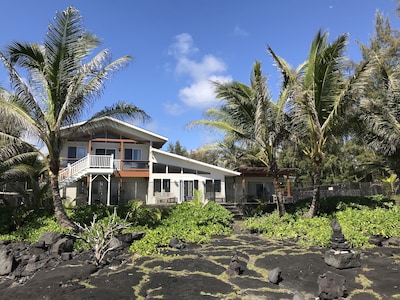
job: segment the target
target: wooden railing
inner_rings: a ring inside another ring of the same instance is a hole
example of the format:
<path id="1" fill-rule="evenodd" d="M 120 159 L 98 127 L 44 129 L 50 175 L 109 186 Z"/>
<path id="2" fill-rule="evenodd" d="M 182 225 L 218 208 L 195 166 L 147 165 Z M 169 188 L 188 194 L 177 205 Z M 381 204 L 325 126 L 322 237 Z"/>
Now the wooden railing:
<path id="1" fill-rule="evenodd" d="M 114 160 L 113 155 L 87 155 L 87 156 L 71 164 L 68 164 L 66 168 L 60 170 L 59 175 L 59 181 L 62 182 L 83 173 L 89 169 L 114 169 Z"/>

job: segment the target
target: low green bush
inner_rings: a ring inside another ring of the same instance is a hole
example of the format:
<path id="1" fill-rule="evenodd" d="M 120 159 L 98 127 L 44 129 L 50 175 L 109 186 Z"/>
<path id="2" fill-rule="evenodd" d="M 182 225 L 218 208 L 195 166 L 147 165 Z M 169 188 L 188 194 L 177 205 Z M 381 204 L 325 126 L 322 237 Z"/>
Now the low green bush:
<path id="1" fill-rule="evenodd" d="M 10 232 L 7 234 L 0 235 L 0 240 L 26 241 L 31 242 L 37 242 L 40 236 L 45 232 L 52 231 L 56 232 L 65 233 L 69 232 L 68 230 L 62 229 L 56 220 L 55 216 L 51 215 L 47 212 L 40 212 L 32 212 L 29 219 L 24 224 L 14 231 Z"/>
<path id="2" fill-rule="evenodd" d="M 199 201 L 192 201 L 175 205 L 170 210 L 167 218 L 163 219 L 158 227 L 146 231 L 146 235 L 140 240 L 133 243 L 130 248 L 130 251 L 148 255 L 153 253 L 160 252 L 167 246 L 174 236 L 184 242 L 207 243 L 213 235 L 222 235 L 231 233 L 232 228 L 233 216 L 229 211 L 214 202 L 209 202 L 205 205 Z"/>
<path id="3" fill-rule="evenodd" d="M 368 242 L 371 235 L 380 235 L 384 237 L 400 236 L 400 206 L 394 206 L 390 208 L 377 208 L 373 209 L 369 208 L 350 208 L 336 213 L 336 217 L 342 227 L 343 233 L 348 241 L 355 247 L 372 247 Z"/>
<path id="4" fill-rule="evenodd" d="M 245 225 L 247 229 L 262 233 L 267 237 L 282 240 L 296 240 L 300 245 L 313 246 L 329 247 L 332 230 L 330 223 L 333 218 L 336 218 L 341 226 L 344 236 L 353 247 L 360 248 L 374 247 L 368 242 L 371 235 L 380 235 L 385 237 L 400 236 L 400 207 L 392 204 L 385 199 L 366 199 L 350 203 L 348 197 L 344 197 L 341 201 L 335 201 L 336 211 L 332 209 L 332 213 L 322 215 L 312 218 L 302 218 L 302 209 L 294 213 L 288 213 L 280 218 L 276 212 L 262 216 L 249 218 L 245 220 Z"/>

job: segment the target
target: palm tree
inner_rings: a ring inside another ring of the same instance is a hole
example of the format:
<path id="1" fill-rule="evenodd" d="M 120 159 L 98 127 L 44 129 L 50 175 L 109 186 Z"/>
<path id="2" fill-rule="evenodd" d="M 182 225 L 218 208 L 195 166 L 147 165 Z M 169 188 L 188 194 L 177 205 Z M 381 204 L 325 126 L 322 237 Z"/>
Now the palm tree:
<path id="1" fill-rule="evenodd" d="M 366 136 L 367 143 L 374 149 L 378 150 L 385 155 L 391 156 L 399 151 L 400 141 L 400 67 L 398 62 L 400 58 L 400 31 L 392 29 L 388 19 L 385 20 L 382 15 L 377 14 L 375 24 L 375 35 L 370 41 L 370 46 L 360 45 L 365 60 L 369 61 L 369 67 L 375 75 L 369 78 L 367 88 L 364 90 L 363 97 L 360 102 L 361 116 L 363 123 L 369 131 Z"/>
<path id="2" fill-rule="evenodd" d="M 250 80 L 250 87 L 237 81 L 224 83 L 218 82 L 213 82 L 216 89 L 216 97 L 224 102 L 221 107 L 207 110 L 205 114 L 210 119 L 197 121 L 190 123 L 193 125 L 202 125 L 214 128 L 219 129 L 225 132 L 225 138 L 224 143 L 228 145 L 236 144 L 246 150 L 246 154 L 250 154 L 265 166 L 267 166 L 274 179 L 275 192 L 277 193 L 277 206 L 280 217 L 285 213 L 285 208 L 279 186 L 279 182 L 278 167 L 276 157 L 277 153 L 277 149 L 284 136 L 284 124 L 285 116 L 283 106 L 284 108 L 284 96 L 276 104 L 272 101 L 266 86 L 266 80 L 261 71 L 261 64 L 256 61 L 253 67 Z"/>
<path id="3" fill-rule="evenodd" d="M 339 120 L 351 103 L 352 95 L 357 88 L 357 84 L 362 82 L 361 77 L 365 72 L 365 65 L 360 65 L 353 75 L 346 78 L 345 74 L 348 64 L 344 55 L 347 39 L 346 35 L 341 35 L 331 43 L 328 43 L 328 33 L 318 31 L 311 45 L 307 60 L 294 71 L 289 66 L 283 59 L 273 54 L 273 56 L 285 79 L 289 102 L 290 111 L 292 136 L 310 160 L 313 177 L 313 196 L 309 211 L 304 216 L 309 217 L 315 216 L 319 211 L 320 195 L 321 173 L 325 157 L 324 153 L 327 141 L 335 136 L 333 134 L 340 124 Z"/>
<path id="4" fill-rule="evenodd" d="M 11 43 L 0 56 L 8 72 L 12 87 L 17 97 L 1 97 L 0 102 L 1 115 L 12 116 L 17 124 L 25 129 L 27 135 L 37 138 L 38 144 L 32 145 L 40 156 L 49 172 L 54 209 L 57 220 L 62 227 L 74 229 L 75 225 L 69 220 L 63 207 L 60 195 L 58 177 L 60 165 L 60 152 L 65 137 L 61 136 L 60 131 L 61 127 L 80 121 L 84 113 L 90 109 L 94 101 L 99 98 L 106 81 L 112 73 L 127 65 L 131 57 L 125 56 L 113 61 L 108 50 L 103 50 L 93 56 L 92 51 L 101 43 L 97 37 L 83 29 L 81 17 L 79 11 L 69 6 L 65 11 L 57 13 L 53 23 L 49 25 L 43 45 L 32 43 Z M 118 117 L 139 117 L 144 120 L 148 117 L 144 112 L 135 106 L 122 103 L 118 103 L 93 115 L 88 121 L 84 122 L 82 126 L 90 126 L 93 120 L 112 115 Z M 20 74 L 19 69 L 29 78 L 27 83 Z M 11 139 L 5 135 L 0 135 L 3 140 Z"/>

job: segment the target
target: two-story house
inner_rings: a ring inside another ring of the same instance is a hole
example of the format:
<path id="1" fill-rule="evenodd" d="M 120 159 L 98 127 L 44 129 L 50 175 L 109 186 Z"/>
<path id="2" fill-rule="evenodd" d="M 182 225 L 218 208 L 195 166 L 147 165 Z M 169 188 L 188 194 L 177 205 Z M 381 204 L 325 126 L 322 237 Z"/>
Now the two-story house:
<path id="1" fill-rule="evenodd" d="M 117 205 L 115 204 L 124 204 L 133 199 L 143 200 L 147 204 L 156 204 L 179 203 L 192 199 L 195 189 L 199 190 L 205 199 L 226 202 L 226 189 L 235 189 L 234 184 L 226 186 L 227 178 L 239 176 L 238 172 L 215 166 L 160 150 L 169 139 L 159 135 L 122 121 L 109 117 L 104 117 L 88 129 L 78 129 L 81 124 L 77 124 L 62 128 L 62 134 L 65 139 L 64 146 L 61 152 L 61 167 L 59 179 L 62 196 L 78 203 Z"/>

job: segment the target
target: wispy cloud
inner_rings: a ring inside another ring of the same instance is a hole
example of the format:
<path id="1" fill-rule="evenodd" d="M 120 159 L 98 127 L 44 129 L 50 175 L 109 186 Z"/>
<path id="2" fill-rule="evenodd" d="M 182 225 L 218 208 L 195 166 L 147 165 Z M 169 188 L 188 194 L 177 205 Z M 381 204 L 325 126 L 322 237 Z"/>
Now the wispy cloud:
<path id="1" fill-rule="evenodd" d="M 193 58 L 193 55 L 199 53 L 199 49 L 194 44 L 192 36 L 187 33 L 183 33 L 176 36 L 174 41 L 169 48 L 169 55 L 173 55 L 176 60 L 175 71 L 176 75 L 187 76 L 188 81 L 185 87 L 181 88 L 178 94 L 179 99 L 187 106 L 200 109 L 209 107 L 214 105 L 217 101 L 215 97 L 214 89 L 211 81 L 229 81 L 232 79 L 228 76 L 223 74 L 226 70 L 226 65 L 221 59 L 211 54 L 204 55 L 199 59 Z M 168 104 L 170 105 L 164 106 L 169 109 L 174 108 L 178 108 L 178 106 Z"/>
<path id="2" fill-rule="evenodd" d="M 178 60 L 182 57 L 184 57 L 195 53 L 199 50 L 195 47 L 194 46 L 193 39 L 191 35 L 186 33 L 183 33 L 176 36 L 175 37 L 175 41 L 170 45 L 169 49 L 168 54 L 171 55 L 175 56 Z"/>
<path id="3" fill-rule="evenodd" d="M 178 116 L 184 113 L 185 111 L 185 109 L 182 104 L 174 103 L 166 103 L 162 106 L 164 106 L 164 109 L 167 114 L 175 116 Z"/>
<path id="4" fill-rule="evenodd" d="M 234 31 L 233 32 L 235 36 L 245 37 L 248 36 L 248 32 L 241 28 L 241 27 L 237 25 L 234 27 Z"/>

